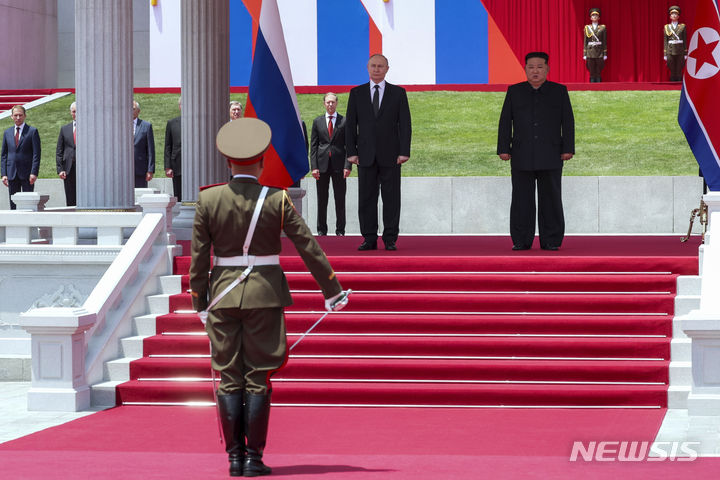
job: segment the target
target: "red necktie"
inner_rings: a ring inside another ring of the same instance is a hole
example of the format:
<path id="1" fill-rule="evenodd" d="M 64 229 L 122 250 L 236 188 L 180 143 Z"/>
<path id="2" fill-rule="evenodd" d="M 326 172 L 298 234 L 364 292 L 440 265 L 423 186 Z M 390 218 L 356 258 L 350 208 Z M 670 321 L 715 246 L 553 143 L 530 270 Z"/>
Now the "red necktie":
<path id="1" fill-rule="evenodd" d="M 76 128 L 77 127 L 73 126 L 73 134 L 74 144 L 78 143 L 76 141 Z"/>
<path id="2" fill-rule="evenodd" d="M 15 143 L 16 147 L 17 147 L 19 143 L 20 133 L 20 128 L 18 125 L 16 128 L 15 141 Z"/>
<path id="3" fill-rule="evenodd" d="M 332 116 L 330 116 L 328 122 L 328 132 L 330 137 L 332 137 L 333 131 L 333 123 L 332 121 L 334 117 Z"/>

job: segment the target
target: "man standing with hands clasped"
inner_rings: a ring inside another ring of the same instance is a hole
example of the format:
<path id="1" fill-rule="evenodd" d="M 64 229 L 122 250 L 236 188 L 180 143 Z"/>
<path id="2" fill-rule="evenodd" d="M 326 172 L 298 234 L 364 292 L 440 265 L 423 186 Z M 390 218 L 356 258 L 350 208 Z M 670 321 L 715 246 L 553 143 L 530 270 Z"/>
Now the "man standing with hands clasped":
<path id="1" fill-rule="evenodd" d="M 528 81 L 509 86 L 503 105 L 499 122 L 497 153 L 502 160 L 511 162 L 512 197 L 510 217 L 510 231 L 513 243 L 513 250 L 526 250 L 531 248 L 535 233 L 535 184 L 538 191 L 538 217 L 540 245 L 543 250 L 558 250 L 564 237 L 564 222 L 561 186 L 563 163 L 574 156 L 574 116 L 567 89 L 564 85 L 546 80 L 549 69 L 547 53 L 541 52 L 531 52 L 526 55 L 525 71 Z"/>
<path id="2" fill-rule="evenodd" d="M 41 142 L 37 129 L 25 123 L 26 111 L 23 106 L 19 105 L 12 108 L 11 115 L 15 125 L 5 130 L 2 141 L 1 158 L 1 174 L 3 184 L 8 188 L 10 199 L 10 208 L 14 210 L 16 206 L 12 199 L 13 194 L 20 192 L 34 192 L 34 184 L 37 179 L 41 157 Z"/>
<path id="3" fill-rule="evenodd" d="M 346 156 L 345 135 L 345 124 L 344 117 L 336 112 L 337 104 L 337 96 L 333 93 L 327 93 L 324 98 L 326 113 L 315 118 L 312 125 L 310 149 L 311 174 L 316 181 L 318 202 L 317 223 L 317 235 L 327 235 L 328 230 L 327 221 L 327 209 L 329 197 L 329 184 L 332 179 L 336 216 L 336 235 L 341 236 L 345 234 L 346 217 L 345 212 L 346 178 L 350 175 L 352 166 L 347 160 Z"/>
<path id="4" fill-rule="evenodd" d="M 377 208 L 378 194 L 382 194 L 384 231 L 382 235 L 385 249 L 394 251 L 399 233 L 400 207 L 401 165 L 409 160 L 411 140 L 411 117 L 405 89 L 384 81 L 389 68 L 387 57 L 380 54 L 370 56 L 367 66 L 370 82 L 351 89 L 348 101 L 345 132 L 348 162 L 358 165 L 358 209 L 360 228 L 364 240 L 357 250 L 377 250 L 377 233 L 378 227 Z"/>

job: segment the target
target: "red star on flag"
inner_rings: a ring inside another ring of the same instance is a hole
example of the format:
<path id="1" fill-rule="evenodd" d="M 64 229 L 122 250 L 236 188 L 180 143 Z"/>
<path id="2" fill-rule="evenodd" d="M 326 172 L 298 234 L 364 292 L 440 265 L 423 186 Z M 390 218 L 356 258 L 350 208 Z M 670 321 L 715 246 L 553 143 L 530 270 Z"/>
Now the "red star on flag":
<path id="1" fill-rule="evenodd" d="M 707 63 L 718 69 L 718 67 L 714 57 L 713 52 L 720 41 L 717 40 L 709 43 L 706 43 L 702 35 L 697 35 L 698 42 L 697 46 L 693 51 L 689 53 L 689 57 L 693 58 L 697 61 L 695 71 L 697 72 Z"/>

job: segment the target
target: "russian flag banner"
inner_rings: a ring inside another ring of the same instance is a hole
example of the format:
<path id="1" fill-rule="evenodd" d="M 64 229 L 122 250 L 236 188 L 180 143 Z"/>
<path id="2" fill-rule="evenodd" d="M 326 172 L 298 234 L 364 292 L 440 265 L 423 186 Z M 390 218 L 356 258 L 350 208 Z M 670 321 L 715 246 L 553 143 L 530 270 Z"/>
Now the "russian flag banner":
<path id="1" fill-rule="evenodd" d="M 264 185 L 282 188 L 288 187 L 305 176 L 309 170 L 307 150 L 302 123 L 295 93 L 285 41 L 276 0 L 262 0 L 251 71 L 246 109 L 246 116 L 259 118 L 269 124 L 272 132 L 272 142 L 264 158 L 264 169 L 259 182 Z"/>
<path id="2" fill-rule="evenodd" d="M 720 13 L 718 9 L 718 0 L 700 0 L 697 7 L 695 23 L 695 31 L 689 43 L 688 54 L 679 107 L 678 122 L 699 165 L 710 191 L 720 191 L 720 117 Z"/>

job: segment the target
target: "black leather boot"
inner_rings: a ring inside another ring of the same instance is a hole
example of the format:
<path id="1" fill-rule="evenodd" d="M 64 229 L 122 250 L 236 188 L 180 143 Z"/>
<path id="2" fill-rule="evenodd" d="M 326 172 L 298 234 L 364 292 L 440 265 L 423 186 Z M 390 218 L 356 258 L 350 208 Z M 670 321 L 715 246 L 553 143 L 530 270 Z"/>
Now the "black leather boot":
<path id="1" fill-rule="evenodd" d="M 243 399 L 244 395 L 242 392 L 228 395 L 217 395 L 218 408 L 229 462 L 229 472 L 230 476 L 238 477 L 243 476 L 243 465 L 245 445 L 244 412 Z"/>
<path id="2" fill-rule="evenodd" d="M 243 475 L 246 477 L 251 477 L 267 475 L 271 474 L 271 468 L 266 466 L 262 461 L 263 452 L 265 447 L 268 429 L 270 406 L 270 394 L 255 394 L 246 392 L 245 407 L 245 420 L 247 441 L 246 450 L 246 455 L 243 466 Z"/>

